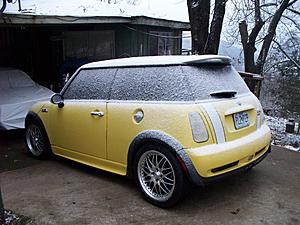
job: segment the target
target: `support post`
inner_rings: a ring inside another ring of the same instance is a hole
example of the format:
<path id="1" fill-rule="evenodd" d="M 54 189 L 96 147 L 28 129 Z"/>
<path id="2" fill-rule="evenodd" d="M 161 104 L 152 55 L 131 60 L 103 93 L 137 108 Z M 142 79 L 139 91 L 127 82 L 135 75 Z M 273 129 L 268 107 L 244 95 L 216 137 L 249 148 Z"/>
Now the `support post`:
<path id="1" fill-rule="evenodd" d="M 5 224 L 5 219 L 4 216 L 5 218 L 4 211 L 4 206 L 2 196 L 1 189 L 1 185 L 0 188 L 0 224 Z"/>

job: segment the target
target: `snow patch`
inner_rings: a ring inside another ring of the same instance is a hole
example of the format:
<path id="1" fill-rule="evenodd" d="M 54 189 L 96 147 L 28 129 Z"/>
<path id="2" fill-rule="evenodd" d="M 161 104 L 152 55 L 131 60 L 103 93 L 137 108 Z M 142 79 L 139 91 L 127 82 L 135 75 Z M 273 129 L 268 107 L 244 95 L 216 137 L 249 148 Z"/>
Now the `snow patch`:
<path id="1" fill-rule="evenodd" d="M 8 225 L 12 223 L 13 222 L 18 221 L 20 218 L 15 214 L 11 211 L 10 210 L 6 210 L 4 211 L 5 217 L 5 224 L 3 225 Z"/>
<path id="2" fill-rule="evenodd" d="M 283 118 L 267 116 L 265 116 L 266 120 L 266 122 L 270 128 L 272 133 L 272 140 L 273 138 L 272 144 L 282 146 L 290 150 L 300 152 L 300 134 L 293 134 L 287 133 L 285 132 L 285 128 L 287 120 Z"/>
<path id="3" fill-rule="evenodd" d="M 65 1 L 57 0 L 21 0 L 21 6 L 22 10 L 18 12 L 18 1 L 13 1 L 13 3 L 8 3 L 4 13 L 9 14 L 21 14 L 36 15 L 59 16 L 89 17 L 94 16 L 123 17 L 144 16 L 161 19 L 165 19 L 177 21 L 189 22 L 187 5 L 185 1 L 178 2 L 178 0 L 147 0 L 137 1 L 119 0 L 113 1 L 91 0 L 69 0 Z"/>

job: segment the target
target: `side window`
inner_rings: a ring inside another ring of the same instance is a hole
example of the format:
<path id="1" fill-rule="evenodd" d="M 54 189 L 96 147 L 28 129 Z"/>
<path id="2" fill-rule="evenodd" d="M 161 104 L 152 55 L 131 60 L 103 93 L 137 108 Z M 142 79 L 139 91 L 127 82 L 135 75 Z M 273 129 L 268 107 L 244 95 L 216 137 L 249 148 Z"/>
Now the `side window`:
<path id="1" fill-rule="evenodd" d="M 104 99 L 104 100 L 108 99 L 111 86 L 115 75 L 116 69 L 82 69 L 79 73 L 66 89 L 63 95 L 65 99 Z"/>
<path id="2" fill-rule="evenodd" d="M 183 73 L 181 66 L 158 66 L 156 67 L 147 67 L 125 68 L 119 68 L 113 85 L 110 99 L 115 100 L 133 100 L 156 101 L 187 101 L 192 99 L 188 89 L 187 79 Z"/>

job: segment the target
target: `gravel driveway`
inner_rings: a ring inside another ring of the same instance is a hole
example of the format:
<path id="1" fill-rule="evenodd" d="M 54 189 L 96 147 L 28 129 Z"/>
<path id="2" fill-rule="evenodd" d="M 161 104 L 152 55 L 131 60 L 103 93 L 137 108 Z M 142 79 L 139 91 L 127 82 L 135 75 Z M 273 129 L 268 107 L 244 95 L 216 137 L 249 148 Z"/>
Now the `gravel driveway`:
<path id="1" fill-rule="evenodd" d="M 134 183 L 126 178 L 88 167 L 60 158 L 55 158 L 51 160 L 41 161 L 31 160 L 25 153 L 21 135 L 16 135 L 15 140 L 1 140 L 1 158 L 5 152 L 6 158 L 17 157 L 21 166 L 6 169 L 2 166 L 0 177 L 5 207 L 15 212 L 32 218 L 37 225 L 50 224 L 68 225 L 101 224 L 160 224 L 199 224 L 203 225 L 232 224 L 287 224 L 292 225 L 300 224 L 300 153 L 287 151 L 274 146 L 271 154 L 259 165 L 250 172 L 239 175 L 205 188 L 192 188 L 187 198 L 176 207 L 166 210 L 153 206 L 143 200 Z"/>

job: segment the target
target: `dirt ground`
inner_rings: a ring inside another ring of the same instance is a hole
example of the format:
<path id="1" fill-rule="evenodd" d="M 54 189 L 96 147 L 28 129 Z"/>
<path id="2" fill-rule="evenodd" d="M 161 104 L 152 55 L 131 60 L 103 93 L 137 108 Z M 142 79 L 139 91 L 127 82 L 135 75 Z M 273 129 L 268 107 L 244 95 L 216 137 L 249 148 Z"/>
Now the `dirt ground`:
<path id="1" fill-rule="evenodd" d="M 68 225 L 127 224 L 170 224 L 174 225 L 185 224 L 217 225 L 224 224 L 238 225 L 243 224 L 254 224 L 271 225 L 276 224 L 296 225 L 300 224 L 300 154 L 275 147 L 270 155 L 260 164 L 250 172 L 241 174 L 205 188 L 193 188 L 186 199 L 176 207 L 166 210 L 155 207 L 144 201 L 133 182 L 123 177 L 112 174 L 75 163 L 58 157 L 50 160 L 42 161 L 32 159 L 25 152 L 22 132 L 14 132 L 10 133 L 0 133 L 0 172 L 1 186 L 5 207 L 15 212 L 32 218 L 37 225 L 50 224 Z"/>

